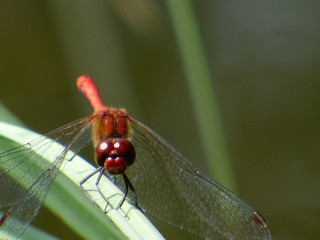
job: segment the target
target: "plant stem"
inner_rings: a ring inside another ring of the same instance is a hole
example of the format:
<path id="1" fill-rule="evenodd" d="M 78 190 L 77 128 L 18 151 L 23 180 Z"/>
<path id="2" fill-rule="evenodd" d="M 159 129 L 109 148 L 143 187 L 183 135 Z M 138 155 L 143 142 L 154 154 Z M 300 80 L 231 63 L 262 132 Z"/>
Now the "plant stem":
<path id="1" fill-rule="evenodd" d="M 205 156 L 208 161 L 211 175 L 218 181 L 222 183 L 235 192 L 236 186 L 228 153 L 225 138 L 217 104 L 213 89 L 213 82 L 211 78 L 202 43 L 193 10 L 192 5 L 190 0 L 176 1 L 167 0 L 167 4 L 172 21 L 174 32 L 176 37 L 187 79 L 188 86 L 190 90 L 198 126 L 202 140 Z"/>

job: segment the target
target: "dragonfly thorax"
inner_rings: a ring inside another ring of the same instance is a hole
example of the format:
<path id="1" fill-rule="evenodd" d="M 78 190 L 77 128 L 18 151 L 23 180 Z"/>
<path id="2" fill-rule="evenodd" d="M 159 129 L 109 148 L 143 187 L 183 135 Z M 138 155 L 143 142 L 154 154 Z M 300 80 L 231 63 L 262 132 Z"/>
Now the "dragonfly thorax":
<path id="1" fill-rule="evenodd" d="M 100 115 L 97 119 L 93 124 L 92 129 L 93 143 L 95 148 L 102 140 L 112 138 L 116 138 L 127 139 L 129 135 L 129 131 L 130 125 L 126 111 L 123 109 L 106 108 L 101 110 L 100 112 L 96 112 L 95 115 Z"/>

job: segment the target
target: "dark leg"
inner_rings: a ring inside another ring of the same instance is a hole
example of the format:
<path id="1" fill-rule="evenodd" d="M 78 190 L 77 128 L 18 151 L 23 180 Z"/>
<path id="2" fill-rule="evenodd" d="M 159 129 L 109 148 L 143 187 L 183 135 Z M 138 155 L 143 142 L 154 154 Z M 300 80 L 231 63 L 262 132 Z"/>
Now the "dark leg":
<path id="1" fill-rule="evenodd" d="M 83 186 L 84 183 L 93 176 L 97 173 L 104 170 L 102 167 L 98 167 L 95 171 L 91 173 L 82 180 L 79 183 L 79 185 L 82 189 L 89 199 L 91 199 L 91 200 L 94 204 L 95 202 L 87 192 L 87 191 Z"/>
<path id="2" fill-rule="evenodd" d="M 121 175 L 123 176 L 126 190 L 125 189 L 125 194 L 120 205 L 120 209 L 121 208 L 127 196 L 129 188 L 128 183 L 129 179 L 127 178 L 126 174 Z"/>
<path id="3" fill-rule="evenodd" d="M 100 181 L 102 176 L 103 176 L 104 172 L 105 169 L 103 167 L 100 171 L 99 175 L 98 176 L 95 185 L 96 183 L 96 187 L 99 193 L 106 203 L 107 203 L 105 207 L 104 212 L 106 212 L 106 210 L 109 204 L 109 202 L 101 190 L 99 186 Z"/>
<path id="4" fill-rule="evenodd" d="M 116 180 L 117 180 L 116 176 L 112 176 L 112 180 L 115 186 L 116 184 L 117 186 Z"/>
<path id="5" fill-rule="evenodd" d="M 95 184 L 98 191 L 100 195 L 106 203 L 107 203 L 104 211 L 106 211 L 106 209 L 109 203 L 107 199 L 104 195 L 100 189 L 99 184 L 102 176 L 105 170 L 103 167 L 98 167 L 95 171 L 91 173 L 82 180 L 81 181 L 79 184 L 81 188 L 85 191 L 86 195 L 91 199 L 91 197 L 87 194 L 85 189 L 84 189 L 82 185 L 90 178 L 94 175 L 98 173 L 100 173 L 99 174 L 96 180 Z M 94 202 L 93 198 L 92 201 Z"/>
<path id="6" fill-rule="evenodd" d="M 143 212 L 143 211 L 139 206 L 138 204 L 136 192 L 133 186 L 128 178 L 126 174 L 121 175 L 123 176 L 125 184 L 126 190 L 125 195 L 120 205 L 120 207 L 121 207 L 125 200 L 127 196 L 129 188 L 133 193 L 134 195 L 134 201 L 135 201 L 134 205 L 141 211 Z"/>
<path id="7" fill-rule="evenodd" d="M 91 173 L 82 180 L 80 181 L 79 185 L 82 187 L 83 184 L 90 178 L 97 173 L 101 171 L 101 169 L 104 169 L 102 167 L 98 167 L 95 171 Z"/>

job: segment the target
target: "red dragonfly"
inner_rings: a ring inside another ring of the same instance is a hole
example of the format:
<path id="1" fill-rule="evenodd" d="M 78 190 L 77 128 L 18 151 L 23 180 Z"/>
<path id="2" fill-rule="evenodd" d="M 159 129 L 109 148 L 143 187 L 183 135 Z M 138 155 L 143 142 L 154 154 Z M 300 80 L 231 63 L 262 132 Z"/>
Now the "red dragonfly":
<path id="1" fill-rule="evenodd" d="M 77 86 L 88 98 L 94 110 L 90 116 L 72 122 L 49 133 L 44 137 L 30 142 L 24 145 L 0 154 L 0 227 L 0 239 L 5 239 L 3 232 L 8 231 L 17 238 L 22 234 L 37 214 L 45 199 L 52 183 L 59 173 L 59 168 L 70 159 L 70 151 L 76 154 L 91 142 L 93 143 L 95 160 L 98 166 L 97 170 L 80 182 L 80 186 L 91 177 L 97 174 L 96 184 L 99 191 L 99 179 L 104 172 L 108 177 L 116 179 L 115 183 L 124 191 L 125 195 L 123 201 L 128 197 L 134 201 L 137 207 L 146 213 L 162 221 L 189 232 L 201 238 L 220 240 L 224 239 L 263 240 L 271 239 L 271 235 L 267 224 L 262 215 L 238 197 L 211 178 L 202 173 L 196 168 L 165 140 L 151 129 L 132 117 L 123 109 L 111 108 L 103 105 L 97 88 L 91 78 L 85 75 L 77 78 Z M 54 162 L 48 163 L 41 158 L 35 150 L 41 149 L 50 155 L 50 146 L 56 142 L 60 142 L 64 146 L 56 156 Z M 49 137 L 50 141 L 43 141 Z"/>

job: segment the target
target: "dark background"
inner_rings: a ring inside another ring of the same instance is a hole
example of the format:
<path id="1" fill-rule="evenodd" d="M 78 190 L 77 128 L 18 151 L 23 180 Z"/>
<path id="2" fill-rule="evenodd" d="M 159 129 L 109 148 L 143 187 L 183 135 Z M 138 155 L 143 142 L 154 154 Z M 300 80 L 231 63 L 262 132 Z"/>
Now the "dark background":
<path id="1" fill-rule="evenodd" d="M 320 220 L 319 128 L 320 26 L 320 1 L 299 1 L 210 1 L 200 0 L 193 3 L 210 68 L 214 81 L 215 90 L 238 188 L 239 195 L 262 212 L 270 224 L 273 239 L 320 239 L 320 230 L 318 226 Z M 165 2 L 148 0 L 91 1 L 41 1 L 31 0 L 27 1 L 1 0 L 0 5 L 0 100 L 32 129 L 43 133 L 91 113 L 90 106 L 75 87 L 75 79 L 82 74 L 89 74 L 96 81 L 107 105 L 125 106 L 128 112 L 164 137 L 200 168 L 206 169 L 206 161 L 203 157 L 199 135 L 182 65 Z M 49 224 L 45 229 L 63 239 L 77 239 L 64 230 L 58 231 Z M 40 217 L 45 219 L 52 216 L 42 213 Z"/>

